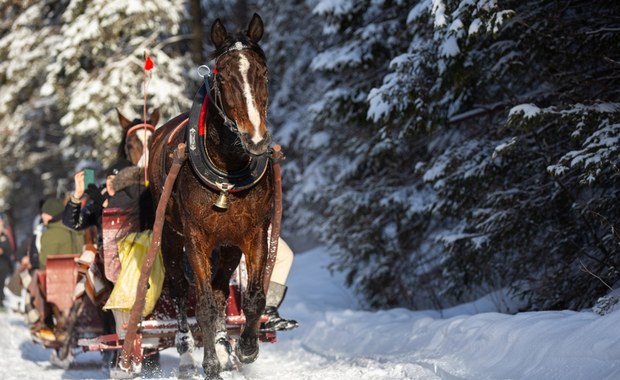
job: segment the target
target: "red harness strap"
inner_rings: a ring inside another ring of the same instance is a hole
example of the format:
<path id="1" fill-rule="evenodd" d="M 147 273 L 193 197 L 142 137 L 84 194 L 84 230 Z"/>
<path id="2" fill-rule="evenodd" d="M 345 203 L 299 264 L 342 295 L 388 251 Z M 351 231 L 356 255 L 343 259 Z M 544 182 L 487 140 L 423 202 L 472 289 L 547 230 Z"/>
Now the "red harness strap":
<path id="1" fill-rule="evenodd" d="M 173 138 L 178 132 L 180 130 L 189 122 L 189 118 L 186 118 L 171 132 L 168 138 L 167 143 L 169 146 L 171 143 Z"/>

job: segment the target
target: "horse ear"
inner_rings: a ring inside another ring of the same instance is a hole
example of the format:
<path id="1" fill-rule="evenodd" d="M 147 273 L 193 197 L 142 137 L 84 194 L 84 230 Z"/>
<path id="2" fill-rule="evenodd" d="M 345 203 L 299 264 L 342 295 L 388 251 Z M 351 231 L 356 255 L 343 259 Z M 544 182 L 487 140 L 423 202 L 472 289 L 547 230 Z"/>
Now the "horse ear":
<path id="1" fill-rule="evenodd" d="M 160 116 L 159 108 L 157 108 L 151 113 L 150 118 L 150 124 L 154 127 L 156 126 L 159 120 Z"/>
<path id="2" fill-rule="evenodd" d="M 118 115 L 119 121 L 119 122 L 121 126 L 124 130 L 128 129 L 131 123 L 126 117 L 125 118 L 117 107 L 116 110 Z"/>
<path id="3" fill-rule="evenodd" d="M 218 17 L 213 24 L 211 30 L 211 39 L 216 49 L 217 49 L 225 43 L 227 35 L 227 31 L 222 23 Z"/>
<path id="4" fill-rule="evenodd" d="M 264 26 L 261 17 L 257 14 L 255 12 L 248 26 L 247 35 L 252 42 L 258 43 L 262 37 L 264 32 Z"/>

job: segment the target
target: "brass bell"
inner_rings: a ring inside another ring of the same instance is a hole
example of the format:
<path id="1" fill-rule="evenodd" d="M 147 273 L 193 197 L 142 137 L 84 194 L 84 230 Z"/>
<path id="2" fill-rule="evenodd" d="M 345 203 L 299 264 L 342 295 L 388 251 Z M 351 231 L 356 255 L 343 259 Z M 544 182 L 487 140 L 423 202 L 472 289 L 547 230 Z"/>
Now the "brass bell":
<path id="1" fill-rule="evenodd" d="M 215 203 L 214 204 L 215 207 L 222 210 L 227 210 L 228 208 L 228 203 L 227 192 L 225 191 L 221 191 Z"/>
<path id="2" fill-rule="evenodd" d="M 220 193 L 215 203 L 214 202 L 214 207 L 223 211 L 226 211 L 228 208 L 228 197 L 227 199 L 228 191 L 231 190 L 234 186 L 234 185 L 227 183 L 216 183 L 217 187 L 220 189 Z"/>

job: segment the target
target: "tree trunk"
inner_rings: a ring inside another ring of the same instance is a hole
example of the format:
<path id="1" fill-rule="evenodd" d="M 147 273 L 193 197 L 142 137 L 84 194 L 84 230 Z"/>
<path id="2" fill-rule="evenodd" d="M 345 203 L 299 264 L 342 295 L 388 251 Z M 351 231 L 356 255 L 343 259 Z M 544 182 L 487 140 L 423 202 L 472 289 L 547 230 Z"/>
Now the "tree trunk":
<path id="1" fill-rule="evenodd" d="M 203 42 L 202 38 L 203 34 L 202 11 L 201 4 L 201 0 L 190 0 L 191 24 L 191 41 L 190 45 L 191 53 L 192 60 L 197 64 L 204 64 Z"/>
<path id="2" fill-rule="evenodd" d="M 248 5 L 246 0 L 237 0 L 234 8 L 235 12 L 235 21 L 236 25 L 240 28 L 242 28 L 247 24 L 249 20 L 248 15 Z"/>

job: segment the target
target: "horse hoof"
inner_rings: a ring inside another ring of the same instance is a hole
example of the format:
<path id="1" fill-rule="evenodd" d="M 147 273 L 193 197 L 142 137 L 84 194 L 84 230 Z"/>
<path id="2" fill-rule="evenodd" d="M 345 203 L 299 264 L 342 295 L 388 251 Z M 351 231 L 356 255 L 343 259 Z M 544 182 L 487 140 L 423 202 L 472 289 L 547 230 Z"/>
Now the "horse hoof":
<path id="1" fill-rule="evenodd" d="M 248 343 L 250 344 L 238 344 L 235 351 L 236 355 L 240 362 L 244 364 L 248 364 L 254 362 L 258 356 L 259 351 L 259 347 L 257 341 L 255 340 Z M 244 342 L 241 339 L 240 343 Z"/>
<path id="2" fill-rule="evenodd" d="M 109 378 L 114 380 L 131 379 L 139 378 L 140 374 L 130 371 L 125 371 L 117 367 L 113 367 L 115 368 L 110 368 L 109 373 Z"/>
<path id="3" fill-rule="evenodd" d="M 220 367 L 219 362 L 216 357 L 212 360 L 207 360 L 203 361 L 203 369 L 205 373 L 205 379 L 214 380 L 222 380 L 222 379 L 219 373 L 220 373 Z"/>
<path id="4" fill-rule="evenodd" d="M 69 369 L 73 362 L 74 358 L 73 352 L 69 351 L 70 352 L 63 354 L 65 355 L 59 354 L 58 350 L 53 350 L 49 360 L 51 364 L 57 367 L 65 370 Z"/>
<path id="5" fill-rule="evenodd" d="M 216 340 L 215 345 L 215 352 L 221 367 L 223 371 L 231 371 L 237 369 L 237 366 L 234 359 L 234 355 L 232 353 L 232 347 L 229 341 L 225 337 L 221 337 Z"/>
<path id="6" fill-rule="evenodd" d="M 191 354 L 186 352 L 180 356 L 179 372 L 178 377 L 180 379 L 191 379 L 197 375 L 197 369 L 194 362 L 193 358 Z"/>

